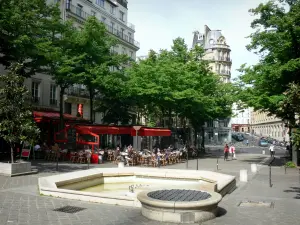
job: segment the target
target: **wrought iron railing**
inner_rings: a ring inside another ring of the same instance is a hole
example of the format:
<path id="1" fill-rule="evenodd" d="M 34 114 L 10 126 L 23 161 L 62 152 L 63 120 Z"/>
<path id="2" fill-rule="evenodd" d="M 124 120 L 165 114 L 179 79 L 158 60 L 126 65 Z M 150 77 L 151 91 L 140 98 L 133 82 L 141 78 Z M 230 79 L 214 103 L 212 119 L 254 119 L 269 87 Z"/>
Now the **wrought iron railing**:
<path id="1" fill-rule="evenodd" d="M 69 89 L 68 87 L 67 94 L 70 96 L 81 97 L 85 98 L 89 98 L 89 92 L 85 89 L 84 88 L 70 87 Z"/>
<path id="2" fill-rule="evenodd" d="M 106 27 L 108 31 L 121 39 L 137 47 L 140 47 L 140 43 L 136 41 L 132 38 L 125 34 L 121 31 L 108 24 L 105 22 L 101 21 Z M 70 3 L 66 3 L 66 10 L 84 20 L 93 15 L 90 14 L 85 12 L 82 8 L 82 7 L 75 6 Z M 126 25 L 132 29 L 134 29 L 134 28 L 133 24 L 129 23 L 125 23 Z"/>

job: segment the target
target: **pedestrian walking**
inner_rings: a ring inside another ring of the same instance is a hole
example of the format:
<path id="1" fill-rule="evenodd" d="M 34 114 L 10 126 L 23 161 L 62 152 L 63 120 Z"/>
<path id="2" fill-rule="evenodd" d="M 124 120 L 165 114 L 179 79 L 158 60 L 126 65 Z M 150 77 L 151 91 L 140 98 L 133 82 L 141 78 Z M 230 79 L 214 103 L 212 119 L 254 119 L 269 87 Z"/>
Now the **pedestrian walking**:
<path id="1" fill-rule="evenodd" d="M 236 159 L 235 151 L 235 147 L 232 143 L 231 145 L 229 151 L 231 154 L 232 160 Z"/>
<path id="2" fill-rule="evenodd" d="M 224 148 L 224 162 L 226 160 L 227 161 L 228 160 L 229 148 L 228 144 L 226 144 Z"/>
<path id="3" fill-rule="evenodd" d="M 271 157 L 274 157 L 275 155 L 275 151 L 274 146 L 272 143 L 269 148 L 270 153 Z"/>
<path id="4" fill-rule="evenodd" d="M 249 146 L 249 140 L 247 138 L 246 143 L 246 145 Z"/>

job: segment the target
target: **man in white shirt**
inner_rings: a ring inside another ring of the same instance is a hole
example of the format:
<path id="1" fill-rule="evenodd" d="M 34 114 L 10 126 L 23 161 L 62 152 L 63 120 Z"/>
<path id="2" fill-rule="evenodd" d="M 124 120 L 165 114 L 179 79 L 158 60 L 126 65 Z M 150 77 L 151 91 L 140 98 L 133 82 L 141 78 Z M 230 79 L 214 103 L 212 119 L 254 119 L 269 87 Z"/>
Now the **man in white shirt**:
<path id="1" fill-rule="evenodd" d="M 274 157 L 275 153 L 274 145 L 272 144 L 271 144 L 269 149 L 270 151 L 271 157 Z"/>

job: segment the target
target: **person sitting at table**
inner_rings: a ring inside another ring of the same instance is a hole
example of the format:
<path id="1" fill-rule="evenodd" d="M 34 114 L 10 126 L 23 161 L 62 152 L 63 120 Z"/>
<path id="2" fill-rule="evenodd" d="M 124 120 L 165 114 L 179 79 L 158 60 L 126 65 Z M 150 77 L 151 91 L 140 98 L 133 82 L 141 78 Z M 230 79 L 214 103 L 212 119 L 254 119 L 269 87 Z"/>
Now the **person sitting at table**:
<path id="1" fill-rule="evenodd" d="M 43 142 L 43 146 L 42 144 L 41 148 L 44 152 L 45 151 L 49 150 L 49 146 L 45 143 L 47 142 Z"/>
<path id="2" fill-rule="evenodd" d="M 42 147 L 38 144 L 37 143 L 34 147 L 34 151 L 39 151 L 41 148 Z"/>

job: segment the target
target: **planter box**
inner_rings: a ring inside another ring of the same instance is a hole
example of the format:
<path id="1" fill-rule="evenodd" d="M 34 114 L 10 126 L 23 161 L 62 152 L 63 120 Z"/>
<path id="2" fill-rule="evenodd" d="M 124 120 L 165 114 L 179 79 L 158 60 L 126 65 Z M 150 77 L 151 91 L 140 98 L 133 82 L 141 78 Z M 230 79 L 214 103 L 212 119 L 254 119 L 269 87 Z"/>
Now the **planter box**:
<path id="1" fill-rule="evenodd" d="M 0 175 L 11 176 L 23 175 L 28 174 L 36 173 L 38 171 L 32 171 L 31 168 L 31 162 L 22 162 L 18 163 L 12 163 L 14 164 L 8 163 L 0 163 Z"/>

